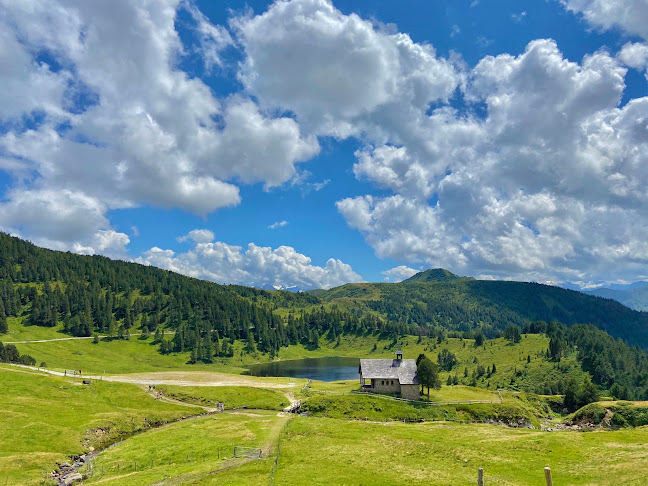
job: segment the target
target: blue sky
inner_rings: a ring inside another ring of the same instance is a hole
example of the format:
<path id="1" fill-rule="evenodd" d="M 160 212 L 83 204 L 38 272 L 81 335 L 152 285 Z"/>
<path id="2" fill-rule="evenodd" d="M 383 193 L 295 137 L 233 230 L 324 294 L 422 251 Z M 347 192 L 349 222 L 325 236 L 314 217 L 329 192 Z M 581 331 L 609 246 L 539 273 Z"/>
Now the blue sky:
<path id="1" fill-rule="evenodd" d="M 443 267 L 462 275 L 588 286 L 647 279 L 648 247 L 648 53 L 645 2 L 640 0 L 462 1 L 200 1 L 12 2 L 0 0 L 0 88 L 0 229 L 51 248 L 137 261 L 224 283 L 301 289 L 333 286 L 352 281 L 397 281 L 427 267 Z"/>

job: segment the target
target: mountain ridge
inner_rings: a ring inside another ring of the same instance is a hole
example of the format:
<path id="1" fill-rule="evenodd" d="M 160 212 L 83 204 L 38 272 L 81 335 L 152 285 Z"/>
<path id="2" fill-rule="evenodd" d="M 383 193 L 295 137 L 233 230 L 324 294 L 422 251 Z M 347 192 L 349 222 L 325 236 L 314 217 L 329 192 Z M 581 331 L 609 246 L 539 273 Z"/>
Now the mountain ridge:
<path id="1" fill-rule="evenodd" d="M 399 283 L 433 282 L 447 282 L 462 279 L 472 279 L 472 277 L 462 277 L 442 268 L 432 268 L 420 272 Z"/>

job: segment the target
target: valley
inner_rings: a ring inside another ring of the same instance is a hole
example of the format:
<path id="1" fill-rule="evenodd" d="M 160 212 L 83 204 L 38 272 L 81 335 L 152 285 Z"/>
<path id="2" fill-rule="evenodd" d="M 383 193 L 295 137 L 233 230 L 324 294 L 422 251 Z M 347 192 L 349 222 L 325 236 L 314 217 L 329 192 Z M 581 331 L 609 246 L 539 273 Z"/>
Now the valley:
<path id="1" fill-rule="evenodd" d="M 480 466 L 488 480 L 507 485 L 544 484 L 543 467 L 551 466 L 556 484 L 640 484 L 648 456 L 648 407 L 639 400 L 646 399 L 648 356 L 633 335 L 644 327 L 644 315 L 605 300 L 534 284 L 506 283 L 502 288 L 442 271 L 429 271 L 401 284 L 354 284 L 312 294 L 294 294 L 211 284 L 152 268 L 104 259 L 52 252 L 3 236 L 0 295 L 6 332 L 0 336 L 0 392 L 3 402 L 0 449 L 0 485 L 56 484 L 51 471 L 83 455 L 78 472 L 87 484 L 129 485 L 218 484 L 392 484 L 399 481 L 439 485 L 473 482 Z M 406 358 L 428 357 L 438 368 L 438 384 L 416 402 L 358 393 L 359 379 L 326 382 L 291 376 L 265 377 L 249 375 L 248 368 L 257 363 L 328 357 L 391 359 L 398 348 Z M 234 457 L 235 447 L 261 451 L 261 457 Z M 627 343 L 606 334 L 606 327 L 627 337 Z M 283 411 L 292 404 L 299 404 L 298 414 Z"/>

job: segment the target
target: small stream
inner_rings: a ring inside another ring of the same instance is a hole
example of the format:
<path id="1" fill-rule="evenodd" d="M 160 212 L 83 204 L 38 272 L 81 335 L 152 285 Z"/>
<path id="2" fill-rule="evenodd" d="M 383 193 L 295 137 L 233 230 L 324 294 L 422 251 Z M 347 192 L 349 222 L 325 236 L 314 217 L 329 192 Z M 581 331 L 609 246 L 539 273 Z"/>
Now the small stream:
<path id="1" fill-rule="evenodd" d="M 118 445 L 135 436 L 180 422 L 204 417 L 215 414 L 212 412 L 208 412 L 200 414 L 182 418 L 168 422 L 160 422 L 152 424 L 150 427 L 129 433 L 120 434 L 117 436 L 113 437 L 98 449 L 88 453 L 76 456 L 72 463 L 58 463 L 60 474 L 52 474 L 52 479 L 56 481 L 58 486 L 66 486 L 65 478 L 76 477 L 75 481 L 82 481 L 82 478 L 75 475 L 79 475 L 78 471 L 96 457 L 102 453 Z"/>

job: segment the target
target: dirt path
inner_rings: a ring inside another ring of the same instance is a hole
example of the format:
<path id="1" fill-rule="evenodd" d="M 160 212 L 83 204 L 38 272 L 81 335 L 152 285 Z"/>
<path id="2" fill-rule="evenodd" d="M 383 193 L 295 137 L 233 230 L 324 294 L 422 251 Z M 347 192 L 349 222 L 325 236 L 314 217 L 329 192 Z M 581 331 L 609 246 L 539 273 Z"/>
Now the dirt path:
<path id="1" fill-rule="evenodd" d="M 140 373 L 121 375 L 113 375 L 102 378 L 107 381 L 123 382 L 144 385 L 154 384 L 159 385 L 194 386 L 241 386 L 265 388 L 274 388 L 278 389 L 287 388 L 293 388 L 298 385 L 292 382 L 286 383 L 275 383 L 257 380 L 238 375 L 231 375 L 223 373 L 213 372 L 186 372 L 179 371 L 175 372 L 164 372 Z"/>
<path id="2" fill-rule="evenodd" d="M 194 404 L 171 398 L 163 394 L 158 396 L 158 392 L 142 385 L 142 389 L 150 396 L 154 399 L 167 403 L 188 407 L 199 408 L 203 410 L 207 413 L 215 413 L 220 410 L 216 408 L 202 406 L 197 404 Z"/>
<path id="3" fill-rule="evenodd" d="M 205 386 L 213 387 L 220 386 L 240 386 L 279 389 L 294 388 L 299 385 L 293 382 L 283 383 L 275 383 L 252 379 L 241 376 L 215 372 L 184 372 L 180 371 L 174 372 L 159 372 L 101 376 L 93 375 L 77 375 L 30 366 L 15 364 L 11 363 L 11 366 L 22 368 L 58 376 L 65 376 L 71 378 L 89 379 L 145 385 Z"/>
<path id="4" fill-rule="evenodd" d="M 42 343 L 60 341 L 77 340 L 81 340 L 94 339 L 94 336 L 87 337 L 70 337 L 49 339 L 37 340 L 27 340 L 7 342 L 3 342 L 3 344 L 13 344 Z M 143 333 L 134 333 L 129 335 L 132 337 L 141 336 Z M 102 335 L 98 335 L 99 339 L 109 338 L 112 336 Z M 169 335 L 175 334 L 175 331 L 165 331 L 164 334 Z M 113 336 L 114 339 L 118 339 L 117 338 Z"/>

